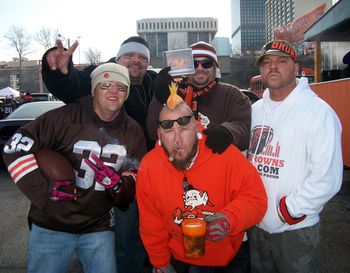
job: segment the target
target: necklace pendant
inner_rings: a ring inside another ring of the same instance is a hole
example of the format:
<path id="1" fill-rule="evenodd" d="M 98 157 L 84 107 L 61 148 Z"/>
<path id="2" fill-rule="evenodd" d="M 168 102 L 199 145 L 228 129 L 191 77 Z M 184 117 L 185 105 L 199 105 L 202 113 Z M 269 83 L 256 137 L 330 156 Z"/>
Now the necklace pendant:
<path id="1" fill-rule="evenodd" d="M 183 183 L 182 184 L 184 192 L 187 192 L 188 188 L 188 183 L 186 175 L 183 177 Z"/>

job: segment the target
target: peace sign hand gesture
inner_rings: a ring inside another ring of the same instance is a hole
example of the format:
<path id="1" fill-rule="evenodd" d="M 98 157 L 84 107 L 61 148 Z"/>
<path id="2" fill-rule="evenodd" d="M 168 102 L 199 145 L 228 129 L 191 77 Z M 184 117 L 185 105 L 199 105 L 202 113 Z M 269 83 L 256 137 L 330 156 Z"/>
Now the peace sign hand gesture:
<path id="1" fill-rule="evenodd" d="M 57 39 L 56 42 L 57 49 L 51 50 L 51 51 L 47 53 L 46 59 L 49 66 L 51 70 L 60 70 L 61 73 L 65 75 L 68 74 L 68 65 L 71 58 L 74 52 L 78 46 L 78 41 L 75 41 L 72 46 L 70 46 L 66 51 L 64 47 L 61 40 Z"/>

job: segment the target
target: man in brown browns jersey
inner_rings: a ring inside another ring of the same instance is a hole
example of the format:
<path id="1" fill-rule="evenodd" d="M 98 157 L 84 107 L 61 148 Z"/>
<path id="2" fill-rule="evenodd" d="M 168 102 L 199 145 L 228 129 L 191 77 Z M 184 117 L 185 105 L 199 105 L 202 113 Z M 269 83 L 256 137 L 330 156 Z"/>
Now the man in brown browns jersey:
<path id="1" fill-rule="evenodd" d="M 30 230 L 29 243 L 29 261 L 28 272 L 66 272 L 71 258 L 75 251 L 84 268 L 84 272 L 94 272 L 117 273 L 115 249 L 113 206 L 117 204 L 124 206 L 119 202 L 122 193 L 128 194 L 122 199 L 130 202 L 134 199 L 135 173 L 139 161 L 146 151 L 145 140 L 140 126 L 125 113 L 124 103 L 129 94 L 130 84 L 128 70 L 121 65 L 109 63 L 97 67 L 91 74 L 92 96 L 83 97 L 78 101 L 46 113 L 17 131 L 4 147 L 3 156 L 9 172 L 19 188 L 31 202 L 29 214 Z M 40 170 L 34 155 L 38 148 L 48 148 L 58 151 L 69 160 L 76 174 L 75 181 L 77 193 L 67 191 L 71 181 L 49 181 Z"/>

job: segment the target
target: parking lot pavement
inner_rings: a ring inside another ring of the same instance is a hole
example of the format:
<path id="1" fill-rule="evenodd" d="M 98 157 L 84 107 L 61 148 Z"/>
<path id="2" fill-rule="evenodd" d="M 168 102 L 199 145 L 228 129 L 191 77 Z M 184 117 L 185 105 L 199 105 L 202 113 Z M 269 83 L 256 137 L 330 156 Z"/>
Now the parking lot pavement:
<path id="1" fill-rule="evenodd" d="M 27 214 L 29 207 L 29 203 L 25 196 L 21 193 L 8 176 L 7 172 L 1 169 L 0 174 L 0 273 L 25 273 L 27 264 L 27 239 L 28 235 Z M 327 204 L 321 215 L 321 273 L 342 273 L 349 272 L 350 266 L 350 169 L 344 170 L 344 178 L 341 191 Z M 75 258 L 73 260 L 68 273 L 81 273 L 82 271 Z"/>

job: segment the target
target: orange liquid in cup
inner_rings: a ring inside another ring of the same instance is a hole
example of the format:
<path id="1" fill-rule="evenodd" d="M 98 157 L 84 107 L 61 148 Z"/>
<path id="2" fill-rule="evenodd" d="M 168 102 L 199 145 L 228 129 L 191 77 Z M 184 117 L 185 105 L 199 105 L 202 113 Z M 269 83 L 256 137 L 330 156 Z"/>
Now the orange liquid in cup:
<path id="1" fill-rule="evenodd" d="M 202 257 L 205 253 L 205 243 L 206 225 L 206 221 L 196 218 L 194 219 L 187 219 L 183 220 L 182 224 L 183 240 L 185 256 L 189 258 L 198 258 Z"/>

